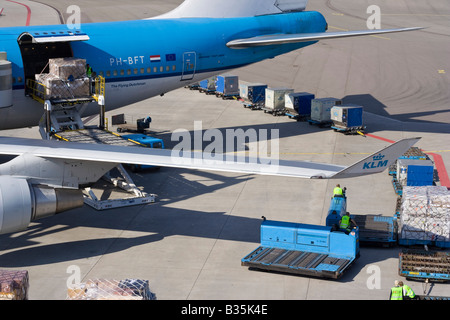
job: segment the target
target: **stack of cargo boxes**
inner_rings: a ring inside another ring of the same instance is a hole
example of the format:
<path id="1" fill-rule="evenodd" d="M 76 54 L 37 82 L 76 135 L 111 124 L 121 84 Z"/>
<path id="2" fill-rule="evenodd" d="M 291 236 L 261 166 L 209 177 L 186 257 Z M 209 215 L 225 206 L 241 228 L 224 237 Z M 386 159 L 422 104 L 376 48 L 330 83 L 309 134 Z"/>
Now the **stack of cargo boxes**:
<path id="1" fill-rule="evenodd" d="M 290 118 L 296 119 L 298 120 L 305 119 L 311 116 L 311 101 L 315 98 L 314 94 L 306 92 L 300 92 L 298 93 L 289 93 L 285 95 L 285 114 Z"/>
<path id="2" fill-rule="evenodd" d="M 49 73 L 36 74 L 35 79 L 37 83 L 37 92 L 40 93 L 40 97 L 46 100 L 60 100 L 86 98 L 90 97 L 90 80 L 86 75 L 86 60 L 75 58 L 56 58 L 54 59 L 49 59 Z"/>
<path id="3" fill-rule="evenodd" d="M 265 91 L 265 105 L 262 109 L 266 112 L 268 112 L 275 116 L 280 115 L 285 115 L 285 98 L 286 94 L 294 93 L 294 89 L 284 88 L 267 88 Z"/>
<path id="4" fill-rule="evenodd" d="M 70 300 L 156 300 L 155 294 L 150 291 L 148 280 L 134 279 L 115 280 L 103 279 L 91 279 L 83 283 L 76 284 L 68 288 L 67 293 L 67 299 Z"/>
<path id="5" fill-rule="evenodd" d="M 403 191 L 399 222 L 399 237 L 398 241 L 400 245 L 433 245 L 439 247 L 446 248 L 450 247 L 450 192 L 446 187 L 440 186 L 430 186 L 414 187 L 406 186 Z"/>
<path id="6" fill-rule="evenodd" d="M 24 270 L 0 270 L 0 300 L 27 300 L 28 298 L 29 279 L 28 275 L 28 271 Z"/>
<path id="7" fill-rule="evenodd" d="M 240 93 L 239 83 L 239 79 L 238 76 L 230 75 L 220 75 L 217 77 L 216 84 L 216 96 L 220 96 L 224 99 L 229 98 L 239 97 Z"/>
<path id="8" fill-rule="evenodd" d="M 356 132 L 364 129 L 363 124 L 363 107 L 355 105 L 342 105 L 340 106 L 333 106 L 331 109 L 331 119 L 333 122 L 332 128 L 336 131 L 349 132 Z"/>
<path id="9" fill-rule="evenodd" d="M 266 84 L 258 83 L 240 83 L 240 96 L 243 100 L 244 107 L 247 107 L 253 109 L 260 109 L 265 106 L 265 92 L 268 86 Z"/>
<path id="10" fill-rule="evenodd" d="M 311 100 L 311 118 L 307 121 L 311 124 L 315 124 L 321 126 L 331 126 L 332 122 L 331 117 L 331 108 L 335 106 L 341 106 L 343 101 L 335 98 L 329 97 L 327 98 L 319 98 Z"/>

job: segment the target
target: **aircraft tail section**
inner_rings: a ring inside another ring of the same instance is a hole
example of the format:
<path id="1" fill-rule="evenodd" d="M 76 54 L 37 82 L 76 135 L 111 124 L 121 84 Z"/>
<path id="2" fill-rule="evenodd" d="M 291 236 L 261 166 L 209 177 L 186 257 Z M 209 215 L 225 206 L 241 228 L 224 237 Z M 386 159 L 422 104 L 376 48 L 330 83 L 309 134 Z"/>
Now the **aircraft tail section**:
<path id="1" fill-rule="evenodd" d="M 386 169 L 392 164 L 421 138 L 407 138 L 394 143 L 383 149 L 348 167 L 337 173 L 330 178 L 334 178 L 332 179 L 349 178 L 368 174 L 379 173 Z"/>
<path id="2" fill-rule="evenodd" d="M 201 17 L 206 18 L 222 18 L 243 17 L 256 16 L 289 12 L 296 12 L 305 10 L 308 0 L 224 0 L 185 0 L 180 6 L 169 12 L 153 19 L 191 18 L 197 18 Z"/>

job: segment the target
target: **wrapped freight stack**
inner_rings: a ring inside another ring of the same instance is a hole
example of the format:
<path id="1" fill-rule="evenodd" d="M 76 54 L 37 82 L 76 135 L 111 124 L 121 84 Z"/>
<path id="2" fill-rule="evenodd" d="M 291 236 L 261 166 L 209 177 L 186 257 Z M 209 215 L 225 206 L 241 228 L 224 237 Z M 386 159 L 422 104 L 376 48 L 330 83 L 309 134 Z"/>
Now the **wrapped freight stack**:
<path id="1" fill-rule="evenodd" d="M 403 190 L 401 212 L 399 223 L 399 244 L 404 245 L 424 244 L 429 245 L 434 245 L 440 247 L 450 247 L 450 192 L 446 187 L 436 186 L 428 186 L 414 187 L 406 186 Z"/>
<path id="2" fill-rule="evenodd" d="M 48 100 L 60 100 L 86 98 L 90 96 L 90 88 L 89 84 L 90 80 L 86 75 L 86 60 L 75 58 L 57 58 L 55 59 L 49 59 L 49 73 L 36 74 L 35 79 L 38 84 L 37 91 L 42 94 L 41 98 Z"/>
<path id="3" fill-rule="evenodd" d="M 92 279 L 85 282 L 68 288 L 67 297 L 68 300 L 156 300 L 155 294 L 150 291 L 148 280 L 134 279 L 117 280 L 99 279 Z"/>
<path id="4" fill-rule="evenodd" d="M 0 300 L 28 300 L 28 291 L 29 283 L 28 272 L 24 270 L 0 270 Z"/>

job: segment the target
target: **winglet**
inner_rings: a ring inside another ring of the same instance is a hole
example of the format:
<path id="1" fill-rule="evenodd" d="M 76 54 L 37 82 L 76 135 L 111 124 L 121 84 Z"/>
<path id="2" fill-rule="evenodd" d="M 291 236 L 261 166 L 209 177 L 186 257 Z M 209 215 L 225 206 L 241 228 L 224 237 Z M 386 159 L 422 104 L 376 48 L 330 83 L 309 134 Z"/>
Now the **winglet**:
<path id="1" fill-rule="evenodd" d="M 420 139 L 420 138 L 411 138 L 400 140 L 354 164 L 338 172 L 328 178 L 335 179 L 348 178 L 358 176 L 382 172 L 392 164 Z"/>

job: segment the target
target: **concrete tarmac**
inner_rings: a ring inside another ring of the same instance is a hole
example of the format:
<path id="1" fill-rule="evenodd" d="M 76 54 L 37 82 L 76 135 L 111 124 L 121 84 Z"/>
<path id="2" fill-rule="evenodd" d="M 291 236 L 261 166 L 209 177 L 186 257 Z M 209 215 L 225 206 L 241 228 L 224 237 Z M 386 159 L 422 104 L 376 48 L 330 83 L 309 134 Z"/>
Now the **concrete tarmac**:
<path id="1" fill-rule="evenodd" d="M 159 170 L 132 174 L 136 184 L 148 192 L 158 194 L 157 203 L 97 212 L 88 206 L 35 222 L 24 232 L 0 236 L 0 268 L 29 270 L 30 280 L 29 299 L 34 300 L 58 300 L 66 298 L 68 282 L 72 281 L 74 265 L 82 282 L 93 278 L 114 279 L 136 278 L 148 280 L 158 300 L 386 300 L 395 279 L 402 279 L 398 274 L 398 255 L 402 247 L 385 248 L 362 247 L 360 257 L 346 274 L 337 281 L 254 271 L 240 265 L 240 260 L 258 246 L 261 216 L 274 220 L 324 225 L 333 186 L 338 182 L 348 188 L 348 211 L 353 214 L 394 215 L 396 198 L 388 173 L 338 181 L 315 180 L 163 168 Z M 391 140 L 421 136 L 417 146 L 428 152 L 441 156 L 445 167 L 450 169 L 450 121 L 448 84 L 449 22 L 450 9 L 440 0 L 424 8 L 419 1 L 410 1 L 406 4 L 389 4 L 379 1 L 383 14 L 382 27 L 428 26 L 427 30 L 386 36 L 323 41 L 313 46 L 235 71 L 242 81 L 261 82 L 274 86 L 287 86 L 299 91 L 313 92 L 318 97 L 332 96 L 365 106 L 364 121 L 368 131 L 375 136 Z M 122 113 L 135 119 L 149 115 L 153 118 L 151 129 L 155 135 L 164 139 L 167 147 L 173 147 L 177 142 L 171 140 L 174 130 L 184 128 L 192 133 L 195 121 L 201 121 L 203 129 L 233 129 L 280 130 L 280 158 L 340 164 L 350 164 L 390 144 L 374 137 L 348 136 L 293 120 L 243 108 L 239 101 L 219 99 L 183 88 L 167 94 L 109 112 L 106 117 Z M 124 4 L 118 1 L 95 1 L 79 1 L 83 22 L 141 19 L 172 9 L 181 1 L 146 1 L 132 0 Z M 333 29 L 365 30 L 366 5 L 354 0 L 341 1 L 311 1 L 308 8 L 322 12 Z M 422 282 L 405 280 L 417 293 L 450 296 L 450 285 L 441 283 L 425 286 Z M 63 15 L 71 1 L 39 1 L 52 6 L 46 8 L 50 20 Z M 2 135 L 40 138 L 35 127 L 17 130 L 2 131 Z M 87 124 L 95 124 L 97 119 L 86 119 Z"/>

